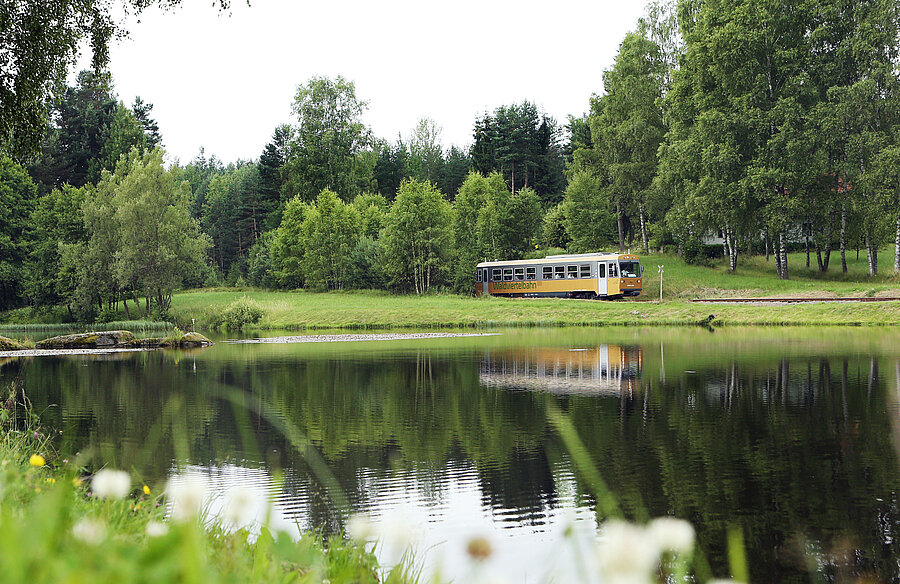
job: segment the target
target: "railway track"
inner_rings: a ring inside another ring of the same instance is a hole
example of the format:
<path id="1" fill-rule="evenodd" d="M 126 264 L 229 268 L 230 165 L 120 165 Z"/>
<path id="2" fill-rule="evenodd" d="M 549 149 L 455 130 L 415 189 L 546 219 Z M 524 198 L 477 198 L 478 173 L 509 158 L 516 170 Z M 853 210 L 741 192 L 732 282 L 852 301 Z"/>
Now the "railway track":
<path id="1" fill-rule="evenodd" d="M 805 298 L 719 298 L 693 299 L 692 302 L 703 303 L 797 303 L 820 302 L 877 302 L 900 301 L 900 297 L 843 297 L 821 298 Z"/>

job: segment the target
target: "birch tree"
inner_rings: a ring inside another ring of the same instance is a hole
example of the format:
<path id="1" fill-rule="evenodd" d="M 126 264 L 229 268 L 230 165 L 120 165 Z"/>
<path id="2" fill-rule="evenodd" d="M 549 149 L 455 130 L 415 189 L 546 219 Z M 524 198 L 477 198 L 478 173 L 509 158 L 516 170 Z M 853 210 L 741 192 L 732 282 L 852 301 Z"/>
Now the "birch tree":
<path id="1" fill-rule="evenodd" d="M 451 228 L 451 208 L 449 203 L 435 187 L 429 183 L 412 180 L 403 182 L 387 217 L 382 239 L 385 252 L 384 266 L 392 285 L 401 288 L 411 289 L 417 294 L 423 294 L 436 284 L 442 283 L 448 271 L 452 239 Z"/>

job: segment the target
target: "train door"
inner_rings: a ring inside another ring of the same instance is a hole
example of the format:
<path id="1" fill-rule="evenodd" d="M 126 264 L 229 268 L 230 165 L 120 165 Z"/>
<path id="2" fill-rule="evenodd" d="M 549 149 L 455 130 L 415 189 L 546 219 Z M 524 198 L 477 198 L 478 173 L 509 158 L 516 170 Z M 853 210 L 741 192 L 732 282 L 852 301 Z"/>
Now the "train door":
<path id="1" fill-rule="evenodd" d="M 606 263 L 600 262 L 598 265 L 598 295 L 603 296 L 607 294 L 607 282 Z"/>
<path id="2" fill-rule="evenodd" d="M 607 263 L 607 295 L 615 296 L 620 294 L 619 277 L 619 266 L 617 261 L 612 261 Z"/>
<path id="3" fill-rule="evenodd" d="M 482 285 L 483 287 L 482 291 L 484 295 L 489 295 L 489 270 L 486 268 L 484 268 L 482 274 Z"/>

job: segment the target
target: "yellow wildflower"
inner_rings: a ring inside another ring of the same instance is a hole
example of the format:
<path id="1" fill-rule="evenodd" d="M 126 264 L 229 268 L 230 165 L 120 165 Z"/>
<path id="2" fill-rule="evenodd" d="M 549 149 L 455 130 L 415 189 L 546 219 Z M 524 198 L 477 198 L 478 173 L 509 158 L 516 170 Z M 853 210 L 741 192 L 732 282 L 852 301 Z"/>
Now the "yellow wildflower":
<path id="1" fill-rule="evenodd" d="M 149 487 L 150 486 L 144 485 L 143 487 L 143 491 L 145 495 L 150 495 L 151 491 Z"/>
<path id="2" fill-rule="evenodd" d="M 46 463 L 44 457 L 38 454 L 32 454 L 29 460 L 29 464 L 32 466 L 43 467 Z"/>
<path id="3" fill-rule="evenodd" d="M 56 479 L 51 477 L 46 479 L 46 482 L 51 484 L 55 484 L 56 480 Z"/>

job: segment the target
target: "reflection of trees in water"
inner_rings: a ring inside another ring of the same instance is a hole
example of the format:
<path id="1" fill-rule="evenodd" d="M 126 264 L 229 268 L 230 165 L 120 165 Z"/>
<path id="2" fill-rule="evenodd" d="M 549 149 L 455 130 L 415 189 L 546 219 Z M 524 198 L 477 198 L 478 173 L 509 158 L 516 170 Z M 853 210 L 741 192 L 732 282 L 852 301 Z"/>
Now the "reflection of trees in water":
<path id="1" fill-rule="evenodd" d="M 631 516 L 675 514 L 696 523 L 702 544 L 718 574 L 724 573 L 724 530 L 730 522 L 744 526 L 755 581 L 806 580 L 805 552 L 820 549 L 824 575 L 869 570 L 887 579 L 900 577 L 893 562 L 900 554 L 892 535 L 900 528 L 897 457 L 892 447 L 890 406 L 877 359 L 855 356 L 851 358 L 733 359 L 685 373 L 667 345 L 667 377 L 661 383 L 643 376 L 635 390 L 597 397 L 516 391 L 481 384 L 485 354 L 421 351 L 375 358 L 333 357 L 298 360 L 267 358 L 262 351 L 245 360 L 188 359 L 177 362 L 157 352 L 119 361 L 89 364 L 79 359 L 49 359 L 7 364 L 2 371 L 4 381 L 23 371 L 28 394 L 48 425 L 63 429 L 61 449 L 69 453 L 95 445 L 94 465 L 105 459 L 126 467 L 143 456 L 145 477 L 164 477 L 175 455 L 175 442 L 170 432 L 149 452 L 146 441 L 156 427 L 177 424 L 186 429 L 193 462 L 232 460 L 284 469 L 283 497 L 313 524 L 335 529 L 340 524 L 323 489 L 314 481 L 301 455 L 264 419 L 212 396 L 224 389 L 237 390 L 249 405 L 259 399 L 271 405 L 312 440 L 328 462 L 353 507 L 362 508 L 389 480 L 412 476 L 423 500 L 443 501 L 448 467 L 474 467 L 486 507 L 496 510 L 518 509 L 523 520 L 539 522 L 548 508 L 556 505 L 558 473 L 571 467 L 546 419 L 546 402 L 554 402 L 569 415 L 608 484 Z M 165 413 L 173 400 L 184 402 L 177 412 Z M 578 482 L 580 501 L 592 500 Z M 850 557 L 844 568 L 835 558 Z"/>
<path id="2" fill-rule="evenodd" d="M 885 432 L 891 424 L 876 360 L 864 359 L 781 360 L 771 365 L 732 363 L 653 388 L 650 418 L 623 420 L 621 451 L 600 456 L 606 478 L 633 507 L 646 506 L 652 515 L 674 512 L 695 522 L 710 557 L 724 571 L 724 527 L 732 521 L 745 527 L 755 581 L 781 581 L 806 578 L 805 552 L 818 549 L 825 563 L 824 572 L 833 575 L 838 568 L 828 563 L 854 549 L 851 565 L 855 574 L 868 569 L 894 578 L 899 575 L 890 560 L 899 554 L 891 534 L 899 525 L 897 511 L 897 461 Z M 597 453 L 615 439 L 604 435 L 590 444 Z M 643 489 L 640 499 L 627 496 L 639 485 Z"/>

